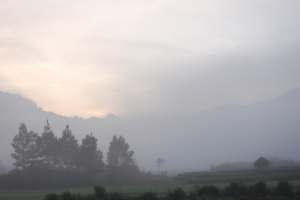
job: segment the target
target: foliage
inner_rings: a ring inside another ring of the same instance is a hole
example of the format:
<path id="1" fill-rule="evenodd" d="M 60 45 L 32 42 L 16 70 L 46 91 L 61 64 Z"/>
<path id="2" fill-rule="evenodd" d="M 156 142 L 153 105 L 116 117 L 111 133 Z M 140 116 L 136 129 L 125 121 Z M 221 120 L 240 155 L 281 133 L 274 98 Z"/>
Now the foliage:
<path id="1" fill-rule="evenodd" d="M 110 193 L 109 194 L 109 200 L 128 200 L 131 199 L 127 196 L 119 192 L 112 192 Z"/>
<path id="2" fill-rule="evenodd" d="M 168 191 L 170 190 L 170 187 L 181 187 L 187 194 L 184 199 L 187 200 L 209 200 L 224 199 L 231 200 L 229 199 L 250 200 L 257 199 L 274 200 L 278 200 L 299 199 L 300 195 L 300 181 L 294 181 L 293 184 L 295 195 L 290 197 L 286 197 L 279 194 L 276 190 L 276 186 L 275 182 L 268 183 L 268 188 L 266 197 L 253 197 L 252 193 L 250 193 L 246 196 L 235 197 L 229 196 L 225 196 L 222 189 L 224 185 L 206 185 L 209 186 L 214 186 L 219 187 L 220 195 L 217 197 L 213 197 L 208 195 L 202 196 L 197 195 L 196 192 L 199 187 L 198 185 L 192 192 L 193 186 L 189 185 L 176 186 L 166 185 L 154 185 L 146 187 L 144 184 L 140 185 L 132 186 L 124 186 L 118 187 L 118 193 L 115 187 L 105 187 L 106 191 L 116 191 L 114 192 L 108 192 L 108 200 L 137 200 L 150 198 L 154 194 L 156 194 L 158 200 L 166 200 L 170 199 L 168 195 Z M 47 190 L 24 190 L 22 191 L 16 191 L 10 192 L 4 191 L 0 192 L 0 199 L 45 199 L 47 194 Z M 71 193 L 75 200 L 98 200 L 98 199 L 93 191 L 90 187 L 86 187 L 82 188 L 71 188 L 67 191 Z M 59 197 L 63 190 L 54 190 L 59 193 L 53 196 Z M 253 186 L 245 185 L 248 189 Z M 52 189 L 50 194 L 55 194 Z M 156 190 L 158 192 L 148 192 Z M 145 193 L 149 194 L 144 196 Z"/>
<path id="3" fill-rule="evenodd" d="M 292 196 L 293 194 L 293 188 L 291 184 L 286 180 L 280 180 L 277 185 L 276 188 L 276 189 L 280 196 Z"/>
<path id="4" fill-rule="evenodd" d="M 53 189 L 71 187 L 79 187 L 95 185 L 90 180 L 88 175 L 82 171 L 65 169 L 55 170 L 50 170 L 39 168 L 31 168 L 25 171 L 17 169 L 11 171 L 4 175 L 0 176 L 0 188 L 23 189 L 44 189 L 49 188 Z"/>
<path id="5" fill-rule="evenodd" d="M 114 136 L 107 154 L 107 161 L 106 170 L 103 160 L 103 153 L 98 149 L 97 138 L 91 134 L 82 139 L 81 145 L 79 145 L 68 124 L 64 130 L 61 137 L 57 138 L 52 131 L 48 119 L 41 137 L 36 133 L 27 131 L 26 125 L 22 123 L 19 128 L 19 133 L 14 138 L 12 145 L 15 151 L 11 154 L 15 161 L 16 170 L 0 178 L 0 186 L 16 188 L 51 188 L 55 186 L 65 186 L 70 187 L 74 186 L 91 185 L 102 183 L 126 184 L 135 182 L 138 180 L 145 180 L 148 176 L 140 171 L 133 158 L 134 151 L 129 150 L 129 145 L 122 136 L 118 137 Z M 75 174 L 66 180 L 65 180 L 71 174 Z"/>
<path id="6" fill-rule="evenodd" d="M 82 140 L 82 144 L 80 147 L 79 152 L 79 156 L 78 160 L 79 162 L 79 166 L 81 166 L 90 174 L 94 174 L 102 172 L 104 168 L 103 156 L 101 151 L 98 149 L 97 148 L 97 140 L 91 133 L 90 135 L 86 135 L 86 137 Z"/>
<path id="7" fill-rule="evenodd" d="M 280 167 L 276 168 L 274 167 L 264 171 L 254 170 L 236 170 L 212 172 L 213 171 L 205 172 L 192 172 L 179 174 L 175 177 L 173 179 L 174 182 L 183 184 L 187 183 L 192 184 L 209 184 L 224 183 L 228 183 L 236 181 L 251 182 L 262 179 L 267 181 L 286 180 L 300 180 L 300 167 L 296 166 L 291 167 Z"/>
<path id="8" fill-rule="evenodd" d="M 141 194 L 138 196 L 137 200 L 158 200 L 158 197 L 156 193 L 152 191 L 147 191 L 149 192 L 145 192 Z"/>
<path id="9" fill-rule="evenodd" d="M 124 137 L 120 136 L 119 137 L 113 136 L 113 138 L 111 142 L 110 143 L 109 150 L 107 154 L 107 172 L 109 176 L 109 181 L 113 183 L 113 184 L 117 184 L 126 182 L 130 182 L 134 181 L 133 179 L 138 175 L 139 171 L 139 169 L 136 164 L 133 158 L 134 151 L 130 150 L 129 149 L 129 144 L 127 143 L 126 142 Z"/>
<path id="10" fill-rule="evenodd" d="M 32 131 L 28 132 L 27 129 L 26 124 L 22 123 L 19 128 L 19 132 L 14 138 L 12 144 L 13 149 L 14 147 L 14 153 L 11 154 L 11 157 L 16 161 L 12 164 L 17 168 L 19 168 L 24 170 L 30 167 L 34 166 L 38 164 L 39 160 L 37 159 L 39 151 L 38 147 L 36 144 L 38 137 L 38 135 Z"/>
<path id="11" fill-rule="evenodd" d="M 218 187 L 211 185 L 207 186 L 209 185 L 205 185 L 201 187 L 197 186 L 199 187 L 196 187 L 196 194 L 198 194 L 198 196 L 205 196 L 218 197 L 220 195 L 220 191 Z"/>
<path id="12" fill-rule="evenodd" d="M 46 195 L 44 199 L 45 200 L 59 200 L 60 198 L 58 194 L 54 193 L 50 193 L 46 194 Z"/>
<path id="13" fill-rule="evenodd" d="M 41 149 L 40 153 L 39 157 L 40 156 L 44 163 L 44 167 L 48 169 L 52 169 L 55 168 L 58 163 L 59 147 L 58 140 L 57 138 L 52 131 L 49 123 L 47 119 L 46 124 L 46 126 L 44 126 L 44 131 L 42 134 L 42 135 L 38 141 L 39 144 Z"/>
<path id="14" fill-rule="evenodd" d="M 253 196 L 258 197 L 263 197 L 267 195 L 267 186 L 265 181 L 264 180 L 260 180 L 258 181 L 252 186 L 250 186 L 250 189 L 253 195 Z"/>
<path id="15" fill-rule="evenodd" d="M 242 182 L 231 182 L 230 185 L 225 187 L 223 193 L 224 196 L 234 197 L 247 196 L 248 194 L 248 189 L 246 185 Z"/>
<path id="16" fill-rule="evenodd" d="M 134 151 L 129 151 L 129 144 L 125 142 L 125 138 L 121 136 L 120 135 L 118 139 L 116 136 L 113 136 L 113 138 L 111 142 L 110 141 L 109 151 L 107 154 L 107 161 L 108 165 L 107 166 L 108 169 L 114 169 L 117 167 L 124 165 L 130 165 L 135 164 L 135 163 L 132 157 L 133 157 Z"/>
<path id="17" fill-rule="evenodd" d="M 231 182 L 230 185 L 225 187 L 223 193 L 224 196 L 234 197 L 247 196 L 248 194 L 248 189 L 246 185 L 242 182 Z"/>
<path id="18" fill-rule="evenodd" d="M 185 198 L 186 197 L 186 193 L 183 189 L 178 187 L 179 188 L 176 188 L 172 190 L 168 191 L 167 196 L 168 199 L 173 200 L 181 200 Z"/>
<path id="19" fill-rule="evenodd" d="M 63 133 L 61 138 L 59 138 L 60 150 L 60 167 L 65 168 L 69 168 L 67 169 L 74 168 L 76 165 L 76 158 L 78 151 L 79 146 L 77 141 L 69 128 L 69 126 L 68 124 L 63 132 Z"/>
<path id="20" fill-rule="evenodd" d="M 107 200 L 108 199 L 108 195 L 105 188 L 104 188 L 100 186 L 95 186 L 94 188 L 95 196 L 99 199 L 103 200 Z"/>

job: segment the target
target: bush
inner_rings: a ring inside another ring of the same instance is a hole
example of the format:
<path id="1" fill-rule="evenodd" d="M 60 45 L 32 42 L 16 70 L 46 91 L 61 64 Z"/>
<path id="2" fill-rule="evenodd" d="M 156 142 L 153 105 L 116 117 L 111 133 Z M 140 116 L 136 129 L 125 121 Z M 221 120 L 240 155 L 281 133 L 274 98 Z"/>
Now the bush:
<path id="1" fill-rule="evenodd" d="M 158 198 L 156 193 L 151 191 L 149 192 L 145 192 L 142 194 L 138 196 L 137 200 L 157 200 Z"/>
<path id="2" fill-rule="evenodd" d="M 267 186 L 265 181 L 261 180 L 259 181 L 258 181 L 252 186 L 250 188 L 252 192 L 253 196 L 258 197 L 263 197 L 267 195 Z"/>
<path id="3" fill-rule="evenodd" d="M 60 195 L 61 200 L 74 200 L 77 198 L 69 192 L 67 191 L 66 191 L 64 192 Z"/>
<path id="4" fill-rule="evenodd" d="M 203 187 L 199 187 L 197 190 L 197 194 L 200 196 L 204 196 L 217 197 L 219 196 L 220 192 L 218 187 L 211 185 L 210 186 L 204 185 Z"/>
<path id="5" fill-rule="evenodd" d="M 59 195 L 58 195 L 55 193 L 49 193 L 48 195 L 47 193 L 44 199 L 45 200 L 59 200 Z"/>
<path id="6" fill-rule="evenodd" d="M 109 200 L 125 200 L 129 199 L 129 198 L 125 196 L 121 193 L 117 192 L 112 192 L 107 196 L 109 196 Z"/>
<path id="7" fill-rule="evenodd" d="M 277 185 L 276 189 L 280 196 L 284 196 L 288 197 L 293 195 L 293 187 L 288 181 L 284 180 L 280 180 Z"/>
<path id="8" fill-rule="evenodd" d="M 234 197 L 247 196 L 249 193 L 249 191 L 246 185 L 242 182 L 231 182 L 230 185 L 225 187 L 223 191 L 223 196 L 230 197 Z"/>
<path id="9" fill-rule="evenodd" d="M 167 198 L 171 200 L 180 200 L 184 199 L 186 195 L 185 191 L 181 188 L 177 187 L 179 188 L 176 188 L 173 190 L 168 191 Z"/>
<path id="10" fill-rule="evenodd" d="M 90 194 L 86 195 L 85 197 L 78 195 L 77 194 L 77 199 L 75 200 L 97 200 L 99 199 L 95 197 L 97 196 Z"/>
<path id="11" fill-rule="evenodd" d="M 94 189 L 95 194 L 96 198 L 103 200 L 107 200 L 108 199 L 108 195 L 107 194 L 106 189 L 100 186 L 95 186 Z"/>

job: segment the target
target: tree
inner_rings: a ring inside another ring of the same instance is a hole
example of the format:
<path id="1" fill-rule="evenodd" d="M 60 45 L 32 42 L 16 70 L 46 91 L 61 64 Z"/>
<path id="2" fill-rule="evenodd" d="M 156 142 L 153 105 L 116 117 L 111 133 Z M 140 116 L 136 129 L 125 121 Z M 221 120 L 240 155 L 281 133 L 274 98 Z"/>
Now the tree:
<path id="1" fill-rule="evenodd" d="M 158 168 L 158 172 L 160 172 L 160 169 L 161 165 L 166 161 L 164 159 L 160 158 L 158 158 L 156 162 L 156 164 Z"/>
<path id="2" fill-rule="evenodd" d="M 82 143 L 79 150 L 80 153 L 78 154 L 80 155 L 79 162 L 80 162 L 79 165 L 83 167 L 89 174 L 94 174 L 103 171 L 104 165 L 102 152 L 98 149 L 97 148 L 97 140 L 91 133 L 90 135 L 86 135 L 86 136 L 83 140 L 82 138 Z"/>
<path id="3" fill-rule="evenodd" d="M 59 150 L 58 144 L 58 140 L 57 138 L 52 131 L 49 123 L 47 119 L 46 124 L 46 126 L 44 126 L 44 132 L 43 132 L 40 140 L 39 141 L 39 145 L 41 146 L 41 150 L 40 155 L 41 156 L 45 166 L 48 169 L 55 168 L 55 165 L 58 164 L 58 148 Z"/>
<path id="4" fill-rule="evenodd" d="M 1 160 L 0 161 L 0 175 L 3 174 L 5 174 L 5 169 Z"/>
<path id="5" fill-rule="evenodd" d="M 133 157 L 134 151 L 129 151 L 129 144 L 125 142 L 125 138 L 121 136 L 120 135 L 118 139 L 116 136 L 113 136 L 113 138 L 111 142 L 110 141 L 109 152 L 107 153 L 107 157 L 108 169 L 113 169 L 120 166 L 124 165 L 128 165 L 135 164 L 135 163 L 132 157 Z"/>
<path id="6" fill-rule="evenodd" d="M 107 168 L 110 178 L 110 179 L 114 184 L 117 182 L 132 182 L 135 176 L 139 171 L 139 170 L 133 158 L 134 151 L 129 151 L 129 144 L 125 142 L 125 138 L 121 136 L 120 135 L 118 139 L 115 135 L 113 138 L 111 142 L 110 141 L 109 151 L 107 154 Z"/>
<path id="7" fill-rule="evenodd" d="M 38 158 L 39 154 L 39 152 L 38 145 L 36 145 L 38 137 L 38 134 L 33 132 L 33 131 L 28 132 L 27 129 L 26 124 L 22 123 L 19 128 L 19 132 L 14 138 L 12 144 L 13 149 L 14 147 L 14 153 L 11 154 L 11 157 L 16 160 L 13 164 L 16 168 L 20 168 L 23 170 L 31 166 L 36 166 L 39 162 Z"/>
<path id="8" fill-rule="evenodd" d="M 59 138 L 59 142 L 60 160 L 60 167 L 69 169 L 75 167 L 78 150 L 78 146 L 79 146 L 77 141 L 69 128 L 69 126 L 68 124 L 63 132 L 63 133 L 61 138 Z"/>

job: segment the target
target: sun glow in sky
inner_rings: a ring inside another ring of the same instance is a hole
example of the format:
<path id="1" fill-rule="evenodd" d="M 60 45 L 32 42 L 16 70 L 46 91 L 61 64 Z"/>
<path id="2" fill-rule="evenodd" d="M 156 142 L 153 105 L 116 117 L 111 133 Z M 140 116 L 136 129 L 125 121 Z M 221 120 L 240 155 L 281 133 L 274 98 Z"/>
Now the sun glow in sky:
<path id="1" fill-rule="evenodd" d="M 130 116 L 166 114 L 189 115 L 213 107 L 232 104 L 248 104 L 274 97 L 300 85 L 299 51 L 300 47 L 300 15 L 298 11 L 300 2 L 295 0 L 284 1 L 274 0 L 231 0 L 227 1 L 219 0 L 210 1 L 198 0 L 162 0 L 140 1 L 135 0 L 125 1 L 118 0 L 106 1 L 47 1 L 35 0 L 21 1 L 1 0 L 0 5 L 0 91 L 20 94 L 34 101 L 45 110 L 66 116 L 103 117 L 110 113 L 125 117 Z"/>

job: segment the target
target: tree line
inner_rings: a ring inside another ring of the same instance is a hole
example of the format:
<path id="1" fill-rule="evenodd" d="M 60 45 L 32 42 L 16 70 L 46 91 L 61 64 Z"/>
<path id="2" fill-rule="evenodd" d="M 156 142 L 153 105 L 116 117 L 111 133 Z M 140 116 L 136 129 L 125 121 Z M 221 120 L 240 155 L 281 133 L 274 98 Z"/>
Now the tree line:
<path id="1" fill-rule="evenodd" d="M 25 171 L 29 171 L 33 169 L 54 170 L 77 170 L 92 175 L 101 173 L 105 170 L 110 179 L 114 180 L 118 176 L 122 176 L 123 173 L 135 172 L 139 171 L 134 159 L 133 160 L 134 151 L 129 149 L 129 145 L 123 136 L 113 136 L 112 140 L 110 143 L 106 161 L 103 160 L 103 153 L 98 147 L 98 140 L 92 133 L 85 136 L 79 145 L 68 124 L 60 137 L 58 137 L 52 132 L 48 119 L 41 135 L 32 131 L 29 131 L 24 123 L 21 123 L 18 134 L 13 138 L 12 145 L 14 152 L 10 155 L 14 160 L 13 164 L 18 170 Z"/>
<path id="2" fill-rule="evenodd" d="M 109 146 L 106 159 L 104 160 L 102 151 L 98 147 L 98 140 L 92 133 L 85 136 L 82 140 L 80 144 L 73 134 L 68 124 L 63 131 L 60 137 L 55 136 L 51 128 L 48 119 L 41 135 L 28 130 L 25 124 L 21 123 L 18 134 L 14 136 L 12 144 L 14 151 L 11 155 L 14 160 L 13 164 L 15 169 L 5 174 L 0 175 L 0 189 L 38 189 L 49 188 L 80 187 L 92 186 L 99 184 L 111 185 L 130 184 L 141 182 L 145 182 L 158 179 L 165 179 L 167 175 L 157 175 L 139 169 L 133 157 L 135 152 L 131 149 L 124 136 L 113 136 Z"/>

